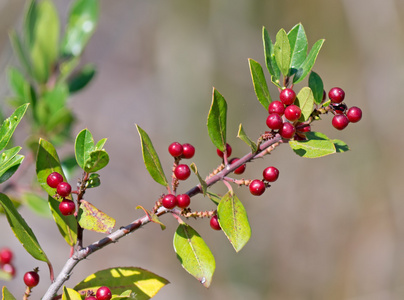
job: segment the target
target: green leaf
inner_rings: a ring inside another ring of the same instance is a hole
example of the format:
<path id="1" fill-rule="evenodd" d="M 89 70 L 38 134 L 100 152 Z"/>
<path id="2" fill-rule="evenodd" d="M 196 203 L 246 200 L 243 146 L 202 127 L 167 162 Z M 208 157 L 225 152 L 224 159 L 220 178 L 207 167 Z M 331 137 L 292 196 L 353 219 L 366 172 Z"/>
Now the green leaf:
<path id="1" fill-rule="evenodd" d="M 12 67 L 7 70 L 7 75 L 9 84 L 12 90 L 16 95 L 19 98 L 24 99 L 25 97 L 25 92 L 26 86 L 30 84 L 25 80 L 25 78 L 21 72 L 17 69 Z"/>
<path id="2" fill-rule="evenodd" d="M 223 152 L 226 146 L 226 132 L 227 110 L 227 104 L 223 96 L 215 89 L 213 89 L 213 93 L 211 106 L 209 112 L 207 122 L 208 132 L 211 139 L 216 148 Z"/>
<path id="3" fill-rule="evenodd" d="M 323 82 L 321 78 L 318 74 L 313 71 L 310 73 L 309 80 L 309 86 L 313 93 L 314 100 L 316 104 L 321 104 L 321 103 L 323 99 L 324 87 Z"/>
<path id="4" fill-rule="evenodd" d="M 88 173 L 95 172 L 100 170 L 106 166 L 109 162 L 109 157 L 108 153 L 104 150 L 95 150 L 91 152 L 90 151 L 89 157 L 85 162 L 85 164 L 84 171 Z"/>
<path id="5" fill-rule="evenodd" d="M 194 173 L 195 173 L 198 178 L 199 182 L 200 182 L 203 194 L 204 195 L 206 195 L 207 189 L 207 185 L 206 183 L 202 178 L 199 173 L 195 164 L 193 162 L 190 166 L 190 167 Z"/>
<path id="6" fill-rule="evenodd" d="M 169 281 L 145 269 L 133 267 L 119 267 L 117 268 L 112 268 L 99 271 L 89 276 L 73 288 L 81 294 L 85 294 L 88 291 L 96 292 L 99 287 L 106 285 L 110 288 L 113 297 L 117 297 L 131 289 L 132 293 L 133 299 L 140 300 L 146 300 L 155 296 L 162 287 L 169 283 Z"/>
<path id="7" fill-rule="evenodd" d="M 247 214 L 245 209 L 241 202 L 236 195 L 229 191 L 226 195 L 224 195 L 218 206 L 218 215 L 219 223 L 223 231 L 233 246 L 236 252 L 239 252 L 249 240 L 251 236 L 251 229 L 248 220 Z"/>
<path id="8" fill-rule="evenodd" d="M 99 176 L 100 178 L 100 175 L 96 173 L 92 173 L 89 177 L 88 181 L 87 182 L 86 188 L 94 188 L 100 186 L 101 182 Z"/>
<path id="9" fill-rule="evenodd" d="M 277 65 L 282 73 L 285 77 L 288 76 L 291 59 L 291 52 L 289 40 L 287 34 L 284 29 L 280 29 L 276 36 L 276 41 L 274 47 L 274 52 L 275 58 Z"/>
<path id="10" fill-rule="evenodd" d="M 155 223 L 160 225 L 161 229 L 164 230 L 166 229 L 166 227 L 160 220 L 156 214 L 152 213 L 146 209 L 142 206 L 139 205 L 135 208 L 138 209 L 142 209 L 145 213 L 151 222 Z"/>
<path id="11" fill-rule="evenodd" d="M 81 200 L 78 216 L 78 221 L 81 227 L 85 229 L 102 233 L 111 233 L 114 226 L 115 226 L 116 220 L 99 210 L 90 203 L 84 200 Z"/>
<path id="12" fill-rule="evenodd" d="M 247 144 L 251 149 L 252 153 L 254 153 L 257 151 L 258 147 L 256 143 L 254 142 L 247 136 L 241 123 L 240 122 L 239 129 L 237 137 L 239 138 Z"/>
<path id="13" fill-rule="evenodd" d="M 280 78 L 280 71 L 278 66 L 276 62 L 274 51 L 274 47 L 267 31 L 263 26 L 262 35 L 263 43 L 266 66 L 268 70 L 271 75 L 271 81 L 280 88 L 279 82 Z"/>
<path id="14" fill-rule="evenodd" d="M 38 11 L 37 6 L 37 1 L 35 0 L 28 0 L 27 3 L 26 11 L 24 19 L 24 32 L 25 42 L 30 49 L 34 43 L 35 39 L 35 27 L 37 20 Z"/>
<path id="15" fill-rule="evenodd" d="M 46 91 L 43 95 L 43 101 L 46 102 L 47 106 L 49 109 L 49 113 L 50 115 L 55 113 L 61 109 L 66 107 L 66 102 L 69 96 L 68 89 L 66 85 L 67 84 L 57 84 L 52 90 L 48 91 Z"/>
<path id="16" fill-rule="evenodd" d="M 158 156 L 148 135 L 143 129 L 136 125 L 141 140 L 142 154 L 143 158 L 146 168 L 153 179 L 158 183 L 164 186 L 168 187 L 168 183 L 163 170 Z"/>
<path id="17" fill-rule="evenodd" d="M 62 44 L 62 54 L 65 56 L 80 56 L 96 28 L 99 15 L 99 0 L 75 0 L 73 3 L 69 13 L 66 31 Z"/>
<path id="18" fill-rule="evenodd" d="M 10 41 L 15 55 L 18 59 L 21 65 L 27 72 L 27 73 L 31 74 L 31 64 L 25 48 L 24 48 L 20 39 L 16 32 L 12 29 L 9 34 Z"/>
<path id="19" fill-rule="evenodd" d="M 74 117 L 70 109 L 66 107 L 63 107 L 56 112 L 47 116 L 49 117 L 47 120 L 46 127 L 45 127 L 47 132 L 51 132 L 53 134 L 58 133 L 63 131 L 68 127 L 69 127 L 74 120 Z"/>
<path id="20" fill-rule="evenodd" d="M 24 104 L 16 109 L 12 115 L 8 118 L 3 121 L 3 123 L 0 128 L 0 151 L 4 149 L 7 145 L 12 137 L 13 134 L 17 126 L 21 120 L 25 113 L 29 104 Z"/>
<path id="21" fill-rule="evenodd" d="M 50 218 L 52 217 L 52 215 L 47 201 L 38 195 L 30 192 L 29 192 L 22 194 L 22 199 L 25 205 L 35 213 L 41 217 Z"/>
<path id="22" fill-rule="evenodd" d="M 35 259 L 49 263 L 48 259 L 46 255 L 39 244 L 34 234 L 31 229 L 16 209 L 9 198 L 5 194 L 0 193 L 0 203 L 3 207 L 8 221 L 11 228 L 15 235 L 30 255 L 32 255 Z"/>
<path id="23" fill-rule="evenodd" d="M 308 42 L 303 26 L 299 23 L 292 28 L 288 34 L 289 41 L 291 50 L 291 59 L 290 66 L 292 75 L 297 72 L 297 71 L 305 60 L 307 55 Z"/>
<path id="24" fill-rule="evenodd" d="M 75 143 L 75 154 L 77 163 L 83 170 L 85 167 L 85 162 L 89 159 L 90 155 L 91 152 L 95 150 L 94 141 L 93 137 L 91 133 L 88 129 L 82 129 L 84 130 L 80 131 L 76 138 Z"/>
<path id="25" fill-rule="evenodd" d="M 201 237 L 192 227 L 185 223 L 179 225 L 175 233 L 173 243 L 176 254 L 184 269 L 202 283 L 206 288 L 210 286 L 215 268 L 215 260 L 213 255 L 203 239 Z"/>
<path id="26" fill-rule="evenodd" d="M 77 221 L 74 215 L 65 216 L 61 214 L 59 207 L 60 202 L 48 195 L 48 200 L 49 206 L 51 210 L 52 215 L 60 233 L 67 243 L 68 245 L 73 246 L 77 243 Z"/>
<path id="27" fill-rule="evenodd" d="M 289 144 L 295 153 L 302 157 L 311 158 L 315 158 L 325 156 L 331 154 L 336 153 L 336 149 L 333 142 L 328 137 L 321 133 L 317 132 L 307 132 L 306 135 L 307 140 L 303 141 L 289 141 Z"/>
<path id="28" fill-rule="evenodd" d="M 81 90 L 88 85 L 88 84 L 93 78 L 96 72 L 95 66 L 91 64 L 87 64 L 76 74 L 75 74 L 68 80 L 68 84 L 69 92 L 72 94 L 76 92 Z"/>
<path id="29" fill-rule="evenodd" d="M 3 286 L 2 291 L 2 300 L 16 300 L 16 298 L 8 291 L 7 287 Z"/>
<path id="30" fill-rule="evenodd" d="M 341 153 L 346 152 L 350 150 L 348 145 L 344 142 L 340 140 L 336 139 L 333 139 L 332 142 L 333 142 L 336 149 L 337 154 L 338 153 Z"/>
<path id="31" fill-rule="evenodd" d="M 107 140 L 107 138 L 104 138 L 97 142 L 96 146 L 95 144 L 95 149 L 98 150 L 103 150 L 103 148 Z"/>
<path id="32" fill-rule="evenodd" d="M 22 148 L 20 147 L 15 147 L 8 150 L 6 150 L 1 154 L 0 159 L 0 183 L 2 183 L 10 178 L 16 171 L 22 162 L 24 158 L 25 157 L 21 155 L 17 155 L 18 153 Z"/>
<path id="33" fill-rule="evenodd" d="M 82 300 L 82 298 L 80 294 L 76 291 L 72 289 L 68 288 L 67 289 L 64 285 L 63 287 L 63 291 L 62 300 Z"/>
<path id="34" fill-rule="evenodd" d="M 207 194 L 207 195 L 211 201 L 217 205 L 219 204 L 221 200 L 221 196 L 218 195 L 214 193 L 208 191 Z"/>
<path id="35" fill-rule="evenodd" d="M 296 102 L 295 103 L 301 110 L 301 116 L 299 120 L 300 121 L 302 122 L 307 121 L 313 111 L 314 101 L 313 93 L 309 87 L 303 87 L 299 92 L 296 98 Z"/>
<path id="36" fill-rule="evenodd" d="M 313 46 L 305 60 L 295 75 L 293 79 L 294 84 L 298 83 L 304 79 L 308 74 L 310 72 L 314 65 L 319 52 L 325 40 L 321 39 L 316 42 Z"/>
<path id="37" fill-rule="evenodd" d="M 252 80 L 254 88 L 254 90 L 259 101 L 263 106 L 268 111 L 268 107 L 272 100 L 271 99 L 269 91 L 265 77 L 261 65 L 253 59 L 249 59 L 249 63 Z"/>

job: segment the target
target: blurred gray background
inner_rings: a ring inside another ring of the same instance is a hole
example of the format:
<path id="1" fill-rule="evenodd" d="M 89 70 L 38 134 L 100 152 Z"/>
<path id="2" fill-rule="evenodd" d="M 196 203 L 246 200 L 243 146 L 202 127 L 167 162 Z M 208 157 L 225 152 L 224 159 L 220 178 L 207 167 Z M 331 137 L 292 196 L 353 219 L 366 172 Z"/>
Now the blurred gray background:
<path id="1" fill-rule="evenodd" d="M 253 232 L 250 243 L 237 255 L 223 234 L 210 230 L 207 219 L 190 222 L 205 239 L 215 256 L 217 266 L 212 287 L 205 289 L 181 268 L 172 247 L 172 237 L 177 224 L 169 215 L 161 218 L 168 228 L 164 231 L 152 224 L 81 262 L 66 285 L 71 287 L 88 275 L 100 269 L 115 266 L 140 266 L 167 278 L 171 283 L 162 289 L 154 299 L 188 299 L 377 300 L 404 299 L 404 221 L 402 131 L 404 68 L 404 2 L 400 0 L 308 0 L 304 1 L 242 0 L 189 1 L 169 0 L 103 0 L 99 26 L 83 58 L 85 62 L 94 62 L 98 67 L 98 75 L 89 87 L 69 101 L 78 119 L 74 134 L 87 126 L 96 139 L 108 137 L 106 148 L 111 158 L 109 166 L 101 172 L 102 186 L 86 193 L 87 200 L 117 219 L 117 229 L 142 215 L 134 208 L 139 204 L 149 209 L 164 190 L 150 178 L 143 164 L 135 122 L 148 132 L 168 174 L 171 163 L 166 147 L 173 141 L 192 143 L 197 148 L 194 160 L 202 174 L 210 172 L 219 162 L 206 130 L 206 119 L 211 100 L 212 86 L 216 87 L 228 101 L 228 134 L 235 156 L 243 156 L 248 150 L 244 143 L 236 138 L 239 122 L 251 137 L 256 137 L 265 130 L 266 113 L 256 99 L 251 82 L 247 59 L 252 58 L 264 65 L 261 35 L 262 25 L 267 28 L 273 40 L 277 31 L 282 27 L 288 30 L 300 21 L 304 26 L 311 46 L 319 38 L 327 38 L 314 70 L 322 76 L 327 90 L 335 86 L 345 88 L 347 106 L 360 106 L 364 114 L 362 121 L 340 132 L 332 128 L 330 115 L 312 129 L 345 141 L 352 149 L 348 153 L 311 160 L 297 157 L 286 144 L 264 160 L 248 165 L 245 178 L 259 178 L 264 167 L 274 165 L 280 169 L 280 179 L 261 197 L 253 197 L 244 189 L 234 188 L 247 209 Z M 1 99 L 10 94 L 5 77 L 5 66 L 14 64 L 7 34 L 9 28 L 21 28 L 24 0 L 0 0 Z M 16 296 L 23 295 L 22 274 L 38 265 L 42 270 L 42 281 L 32 297 L 38 300 L 49 283 L 45 264 L 33 260 L 22 248 L 2 217 L 0 221 L 0 246 L 7 245 L 16 251 L 17 279 L 6 284 Z M 70 251 L 51 220 L 42 219 L 23 208 L 22 213 L 32 227 L 58 273 Z M 208 199 L 198 196 L 192 199 L 193 209 L 214 208 Z M 70 1 L 56 0 L 61 14 L 65 19 Z M 85 245 L 101 238 L 101 234 L 85 233 Z M 197 183 L 195 176 L 180 186 L 180 193 Z M 271 89 L 273 99 L 277 98 L 277 90 Z M 221 193 L 224 189 L 218 186 L 214 190 Z"/>

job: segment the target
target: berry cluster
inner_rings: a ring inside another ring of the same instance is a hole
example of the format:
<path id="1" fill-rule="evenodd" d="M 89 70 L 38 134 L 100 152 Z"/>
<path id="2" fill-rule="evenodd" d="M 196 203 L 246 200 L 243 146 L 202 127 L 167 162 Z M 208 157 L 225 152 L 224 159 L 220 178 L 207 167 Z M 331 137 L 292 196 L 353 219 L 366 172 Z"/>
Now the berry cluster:
<path id="1" fill-rule="evenodd" d="M 72 200 L 66 199 L 71 193 L 71 185 L 68 183 L 63 181 L 63 177 L 60 173 L 56 172 L 52 172 L 47 178 L 47 182 L 48 186 L 52 188 L 56 188 L 56 194 L 62 198 L 62 200 L 59 205 L 59 209 L 62 215 L 66 216 L 74 213 L 76 208 L 75 204 Z"/>
<path id="2" fill-rule="evenodd" d="M 276 167 L 271 166 L 264 169 L 263 174 L 263 179 L 261 180 L 258 179 L 252 180 L 249 186 L 250 193 L 255 196 L 259 196 L 263 194 L 264 193 L 266 188 L 268 187 L 270 182 L 274 182 L 278 179 L 279 175 L 279 171 Z"/>
<path id="3" fill-rule="evenodd" d="M 39 283 L 40 278 L 38 273 L 38 269 L 37 268 L 33 270 L 35 271 L 30 271 L 25 273 L 23 279 L 24 282 L 27 287 L 32 288 L 38 285 Z"/>
<path id="4" fill-rule="evenodd" d="M 11 275 L 12 279 L 15 275 L 16 271 L 14 266 L 12 263 L 12 262 L 14 255 L 12 251 L 8 248 L 2 248 L 0 251 L 0 267 L 2 271 L 7 273 Z"/>
<path id="5" fill-rule="evenodd" d="M 98 288 L 95 294 L 95 297 L 94 295 L 90 295 L 85 298 L 85 300 L 109 300 L 112 298 L 112 294 L 110 289 L 108 287 L 104 286 Z"/>
<path id="6" fill-rule="evenodd" d="M 332 124 L 336 129 L 341 130 L 347 127 L 349 123 L 355 123 L 361 120 L 362 116 L 362 111 L 360 108 L 353 106 L 348 109 L 347 105 L 343 102 L 345 97 L 345 93 L 342 89 L 338 87 L 334 87 L 329 91 L 328 95 L 331 102 L 330 106 L 334 116 L 332 120 Z"/>
<path id="7" fill-rule="evenodd" d="M 189 159 L 193 157 L 195 153 L 195 147 L 188 143 L 182 144 L 181 144 L 177 142 L 174 142 L 169 145 L 168 150 L 171 155 L 175 158 L 175 165 L 174 173 L 175 177 L 179 180 L 184 180 L 188 179 L 191 173 L 189 166 L 185 164 L 178 164 L 179 161 L 184 158 L 185 159 Z"/>

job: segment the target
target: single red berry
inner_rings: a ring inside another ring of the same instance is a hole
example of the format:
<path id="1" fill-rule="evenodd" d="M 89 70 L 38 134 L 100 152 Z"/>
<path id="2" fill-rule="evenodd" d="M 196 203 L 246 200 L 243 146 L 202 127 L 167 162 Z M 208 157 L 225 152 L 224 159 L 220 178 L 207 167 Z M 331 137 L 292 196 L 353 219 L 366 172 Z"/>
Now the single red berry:
<path id="1" fill-rule="evenodd" d="M 168 194 L 164 196 L 162 200 L 162 204 L 165 208 L 169 209 L 173 209 L 177 204 L 177 199 L 175 195 L 171 194 Z"/>
<path id="2" fill-rule="evenodd" d="M 269 115 L 270 114 L 275 113 L 281 116 L 284 114 L 284 110 L 285 110 L 284 104 L 280 101 L 275 101 L 271 102 L 268 108 Z"/>
<path id="3" fill-rule="evenodd" d="M 347 108 L 346 104 L 342 103 L 332 103 L 331 106 L 332 107 L 335 114 L 344 114 L 347 109 Z"/>
<path id="4" fill-rule="evenodd" d="M 39 282 L 40 278 L 38 273 L 34 271 L 30 271 L 25 273 L 23 278 L 25 285 L 31 288 L 37 286 Z"/>
<path id="5" fill-rule="evenodd" d="M 71 191 L 71 185 L 69 183 L 65 182 L 62 182 L 58 184 L 56 190 L 58 195 L 62 197 L 66 197 L 70 195 Z"/>
<path id="6" fill-rule="evenodd" d="M 191 199 L 190 199 L 189 195 L 185 194 L 179 194 L 181 195 L 177 195 L 177 206 L 181 208 L 185 208 L 189 206 L 190 204 Z"/>
<path id="7" fill-rule="evenodd" d="M 221 228 L 218 220 L 218 216 L 216 215 L 214 215 L 210 220 L 210 225 L 212 229 L 217 230 L 221 230 Z"/>
<path id="8" fill-rule="evenodd" d="M 340 103 L 343 101 L 345 97 L 345 91 L 338 87 L 334 87 L 329 91 L 328 95 L 331 101 L 331 102 L 336 103 Z"/>
<path id="9" fill-rule="evenodd" d="M 7 264 L 2 264 L 1 266 L 1 270 L 6 273 L 7 273 L 11 275 L 11 277 L 15 278 L 14 277 L 16 273 L 16 270 L 13 264 L 9 263 Z"/>
<path id="10" fill-rule="evenodd" d="M 263 174 L 263 179 L 269 182 L 274 182 L 278 179 L 279 175 L 279 170 L 276 168 L 272 166 L 271 166 L 264 169 Z"/>
<path id="11" fill-rule="evenodd" d="M 307 124 L 308 125 L 301 125 L 297 124 L 296 127 L 296 131 L 305 133 L 306 132 L 310 132 L 311 130 L 311 125 Z"/>
<path id="12" fill-rule="evenodd" d="M 181 164 L 177 166 L 174 171 L 175 177 L 179 180 L 185 180 L 189 178 L 191 172 L 189 166 L 185 164 Z"/>
<path id="13" fill-rule="evenodd" d="M 4 248 L 0 250 L 0 263 L 3 264 L 8 264 L 12 261 L 13 257 L 13 252 L 8 248 Z"/>
<path id="14" fill-rule="evenodd" d="M 182 155 L 183 153 L 183 147 L 180 143 L 176 142 L 174 142 L 170 144 L 168 148 L 169 153 L 174 157 L 178 157 Z"/>
<path id="15" fill-rule="evenodd" d="M 240 174 L 244 173 L 244 172 L 246 168 L 246 164 L 243 164 L 237 168 L 233 171 L 236 174 Z M 234 158 L 229 161 L 229 164 L 232 164 L 238 161 L 240 159 L 238 158 Z"/>
<path id="16" fill-rule="evenodd" d="M 56 172 L 52 172 L 54 173 L 49 174 L 47 178 L 47 183 L 51 188 L 55 188 L 57 187 L 59 183 L 63 182 L 63 177 L 60 173 Z"/>
<path id="17" fill-rule="evenodd" d="M 186 143 L 182 145 L 183 149 L 182 157 L 186 159 L 189 159 L 193 157 L 195 153 L 195 147 L 188 143 Z"/>
<path id="18" fill-rule="evenodd" d="M 99 288 L 98 289 L 96 293 L 96 299 L 99 300 L 110 300 L 112 298 L 112 294 L 110 289 L 108 287 L 104 286 L 103 286 Z"/>
<path id="19" fill-rule="evenodd" d="M 283 89 L 280 94 L 280 99 L 282 103 L 286 105 L 290 105 L 293 104 L 296 98 L 296 95 L 293 89 L 285 88 L 287 89 Z"/>
<path id="20" fill-rule="evenodd" d="M 75 212 L 76 206 L 75 208 L 75 203 L 71 200 L 65 199 L 59 203 L 59 209 L 62 215 L 67 216 L 67 215 L 71 215 Z"/>
<path id="21" fill-rule="evenodd" d="M 265 191 L 265 184 L 260 180 L 255 179 L 255 180 L 252 181 L 249 186 L 249 189 L 252 195 L 258 196 L 262 195 Z"/>
<path id="22" fill-rule="evenodd" d="M 341 130 L 342 130 L 347 127 L 349 123 L 349 119 L 344 115 L 340 114 L 336 115 L 335 115 L 332 120 L 332 124 L 336 129 Z"/>
<path id="23" fill-rule="evenodd" d="M 297 106 L 292 104 L 292 105 L 287 106 L 284 113 L 286 118 L 291 121 L 295 121 L 299 119 L 301 115 L 301 109 Z"/>
<path id="24" fill-rule="evenodd" d="M 226 143 L 226 147 L 227 157 L 230 157 L 232 152 L 232 149 L 230 145 Z M 219 157 L 223 158 L 224 154 L 223 152 L 218 149 L 217 148 L 217 153 Z"/>
<path id="25" fill-rule="evenodd" d="M 290 123 L 289 122 L 285 122 L 282 127 L 279 131 L 280 134 L 283 138 L 288 139 L 292 138 L 294 135 L 296 131 L 295 127 Z"/>
<path id="26" fill-rule="evenodd" d="M 354 107 L 349 108 L 346 114 L 347 117 L 350 122 L 355 123 L 361 120 L 362 116 L 362 110 L 359 108 L 354 106 Z"/>
<path id="27" fill-rule="evenodd" d="M 266 120 L 266 124 L 269 128 L 273 130 L 277 130 L 281 128 L 283 124 L 282 118 L 277 113 L 273 113 L 269 115 Z"/>

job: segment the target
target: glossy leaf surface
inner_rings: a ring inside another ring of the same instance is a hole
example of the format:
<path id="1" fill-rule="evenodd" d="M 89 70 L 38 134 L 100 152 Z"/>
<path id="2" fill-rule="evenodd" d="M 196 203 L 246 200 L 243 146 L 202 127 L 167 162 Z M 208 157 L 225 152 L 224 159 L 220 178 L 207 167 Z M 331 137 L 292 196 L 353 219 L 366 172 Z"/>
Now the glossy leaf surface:
<path id="1" fill-rule="evenodd" d="M 75 143 L 75 154 L 77 163 L 83 170 L 85 167 L 85 162 L 89 159 L 91 151 L 95 150 L 94 141 L 93 137 L 91 133 L 88 129 L 82 129 L 84 130 L 80 131 L 76 138 Z"/>
<path id="2" fill-rule="evenodd" d="M 331 154 L 336 153 L 336 149 L 333 142 L 325 135 L 321 133 L 317 132 L 307 132 L 306 135 L 307 140 L 303 141 L 296 141 L 294 140 L 289 142 L 289 144 L 295 153 L 302 157 L 311 158 L 315 158 L 325 156 Z"/>
<path id="3" fill-rule="evenodd" d="M 322 40 L 319 40 L 315 43 L 310 51 L 310 52 L 303 63 L 300 67 L 298 71 L 295 75 L 293 79 L 294 84 L 298 83 L 304 79 L 309 73 L 313 67 L 319 52 L 325 40 L 321 39 Z"/>
<path id="4" fill-rule="evenodd" d="M 213 89 L 212 101 L 208 116 L 207 122 L 208 132 L 212 142 L 215 146 L 215 147 L 221 151 L 225 151 L 226 141 L 226 133 L 227 111 L 227 104 L 223 96 L 215 89 Z"/>
<path id="5" fill-rule="evenodd" d="M 84 200 L 81 200 L 81 204 L 79 210 L 78 217 L 78 221 L 81 227 L 85 229 L 97 232 L 104 233 L 111 233 L 115 225 L 116 221 L 114 219 L 98 209 L 90 203 Z"/>
<path id="6" fill-rule="evenodd" d="M 291 56 L 290 67 L 292 70 L 292 75 L 296 72 L 305 60 L 307 55 L 308 42 L 303 26 L 299 23 L 292 28 L 288 34 L 289 41 L 291 50 Z"/>
<path id="7" fill-rule="evenodd" d="M 263 70 L 260 64 L 254 60 L 253 59 L 249 59 L 249 63 L 251 75 L 255 93 L 256 93 L 257 98 L 262 105 L 268 111 L 268 107 L 272 100 L 271 99 L 269 91 Z"/>
<path id="8" fill-rule="evenodd" d="M 0 150 L 2 150 L 6 147 L 10 140 L 17 126 L 23 117 L 28 107 L 28 104 L 24 104 L 16 109 L 10 117 L 4 120 L 0 128 Z"/>
<path id="9" fill-rule="evenodd" d="M 309 80 L 309 86 L 313 93 L 314 100 L 316 104 L 321 104 L 321 103 L 323 99 L 324 87 L 323 82 L 321 78 L 318 74 L 313 71 L 310 73 Z"/>
<path id="10" fill-rule="evenodd" d="M 291 59 L 291 52 L 289 40 L 287 34 L 284 29 L 280 29 L 276 36 L 276 41 L 274 47 L 274 52 L 275 58 L 277 65 L 282 73 L 285 77 L 288 76 Z"/>

